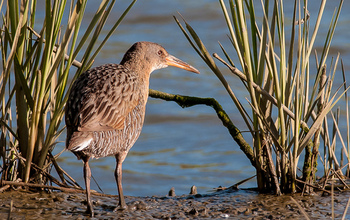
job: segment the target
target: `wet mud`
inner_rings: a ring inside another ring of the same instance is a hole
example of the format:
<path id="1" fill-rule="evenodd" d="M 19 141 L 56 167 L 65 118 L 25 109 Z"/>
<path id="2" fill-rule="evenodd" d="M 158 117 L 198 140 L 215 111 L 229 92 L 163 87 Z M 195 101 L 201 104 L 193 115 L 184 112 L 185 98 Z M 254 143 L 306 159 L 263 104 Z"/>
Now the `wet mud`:
<path id="1" fill-rule="evenodd" d="M 292 200 L 291 196 L 295 199 L 298 204 L 303 208 L 310 219 L 328 219 L 332 217 L 332 196 L 323 196 L 319 193 L 309 196 L 301 196 L 297 194 L 279 196 L 260 194 L 254 191 L 248 190 L 226 190 L 213 193 L 205 194 L 174 196 L 132 197 L 126 196 L 125 198 L 128 206 L 128 210 L 113 212 L 117 204 L 117 196 L 92 196 L 95 210 L 95 219 L 293 219 L 304 219 L 304 215 Z M 58 192 L 36 192 L 16 191 L 15 190 L 0 193 L 0 219 L 86 219 L 90 217 L 85 213 L 86 207 L 85 195 L 81 193 L 74 194 Z M 347 203 L 350 195 L 349 192 L 338 192 L 333 199 L 334 209 L 333 213 L 335 218 L 342 218 Z M 350 219 L 350 214 L 347 214 L 346 219 Z"/>

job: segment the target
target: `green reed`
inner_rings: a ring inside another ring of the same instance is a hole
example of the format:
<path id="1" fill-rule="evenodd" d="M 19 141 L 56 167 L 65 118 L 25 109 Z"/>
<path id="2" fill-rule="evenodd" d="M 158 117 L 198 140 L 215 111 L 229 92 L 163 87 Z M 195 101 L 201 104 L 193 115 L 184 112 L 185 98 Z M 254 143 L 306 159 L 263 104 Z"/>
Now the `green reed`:
<path id="1" fill-rule="evenodd" d="M 98 42 L 107 19 L 116 1 L 102 0 L 94 15 L 90 18 L 83 17 L 88 0 L 65 1 L 67 0 L 45 1 L 45 17 L 42 24 L 38 24 L 36 16 L 38 0 L 2 1 L 0 5 L 3 16 L 1 26 L 0 47 L 2 59 L 2 71 L 0 79 L 1 119 L 0 118 L 1 134 L 0 141 L 1 145 L 0 156 L 2 160 L 1 165 L 1 171 L 2 179 L 13 180 L 20 178 L 25 182 L 31 181 L 41 183 L 45 183 L 48 179 L 45 173 L 49 173 L 54 158 L 51 152 L 64 128 L 61 123 L 64 113 L 64 108 L 67 97 L 69 71 L 76 72 L 74 78 L 91 66 L 95 58 L 107 40 L 115 30 L 136 1 L 132 1 L 129 6 L 119 18 L 105 36 L 102 42 Z M 89 19 L 90 23 L 85 31 L 81 31 L 82 19 Z M 80 59 L 83 66 L 75 65 L 78 54 L 85 51 Z"/>
<path id="2" fill-rule="evenodd" d="M 345 83 L 345 74 L 343 68 L 344 84 L 339 88 L 333 88 L 333 83 L 339 60 L 339 55 L 335 58 L 328 59 L 330 46 L 343 2 L 340 0 L 339 5 L 335 10 L 321 51 L 316 51 L 314 46 L 327 0 L 320 1 L 318 11 L 308 12 L 317 6 L 309 7 L 308 1 L 295 0 L 292 14 L 285 15 L 283 0 L 262 0 L 260 6 L 262 16 L 259 20 L 252 0 L 219 0 L 229 34 L 229 39 L 236 54 L 235 63 L 232 55 L 220 44 L 223 53 L 227 62 L 216 54 L 212 55 L 226 65 L 233 74 L 239 76 L 247 91 L 249 98 L 250 110 L 244 107 L 233 91 L 200 38 L 192 27 L 183 19 L 185 26 L 175 17 L 177 23 L 192 46 L 222 83 L 239 111 L 249 130 L 253 141 L 254 158 L 250 159 L 256 169 L 258 187 L 260 191 L 273 191 L 277 194 L 297 191 L 298 182 L 314 184 L 317 167 L 317 161 L 321 160 L 324 165 L 325 175 L 331 167 L 338 172 L 342 172 L 339 160 L 335 155 L 336 136 L 343 140 L 338 128 L 339 112 L 333 118 L 332 107 L 345 95 L 348 88 Z M 349 124 L 347 130 L 347 145 L 342 140 L 342 152 L 346 157 L 346 167 L 349 167 Z M 323 158 L 318 158 L 320 143 L 324 146 L 324 153 Z M 310 66 L 310 60 L 315 51 L 316 66 Z M 315 16 L 316 21 L 313 27 L 310 23 L 310 16 Z M 303 164 L 302 173 L 297 175 L 299 164 Z M 329 124 L 333 124 L 333 135 L 329 131 Z M 303 163 L 299 162 L 301 154 L 305 158 Z M 347 109 L 346 118 L 349 114 Z M 308 191 L 312 189 L 305 187 Z M 307 185 L 298 185 L 302 187 Z"/>

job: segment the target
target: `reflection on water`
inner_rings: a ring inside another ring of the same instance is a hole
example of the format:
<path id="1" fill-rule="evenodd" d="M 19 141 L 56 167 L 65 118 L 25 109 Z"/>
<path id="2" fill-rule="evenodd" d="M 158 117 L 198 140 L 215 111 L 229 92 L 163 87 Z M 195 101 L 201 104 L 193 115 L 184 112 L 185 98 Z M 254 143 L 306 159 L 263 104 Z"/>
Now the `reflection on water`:
<path id="1" fill-rule="evenodd" d="M 200 193 L 204 193 L 219 185 L 226 186 L 232 185 L 255 174 L 254 170 L 224 127 L 216 117 L 214 110 L 206 106 L 197 106 L 187 109 L 183 109 L 176 104 L 150 98 L 147 108 L 145 124 L 141 136 L 130 152 L 123 165 L 123 185 L 125 194 L 135 196 L 165 195 L 171 187 L 175 187 L 176 194 L 181 195 L 189 192 L 192 185 L 196 185 Z M 189 63 L 201 71 L 200 75 L 193 74 L 174 68 L 169 68 L 153 72 L 150 85 L 152 89 L 173 93 L 204 97 L 215 97 L 230 115 L 232 120 L 241 130 L 245 130 L 243 122 L 235 108 L 218 81 L 191 48 L 172 18 L 179 11 L 193 26 L 211 52 L 220 52 L 218 41 L 230 48 L 230 43 L 226 36 L 227 32 L 218 2 L 209 0 L 195 1 L 176 0 L 176 1 L 148 0 L 138 2 L 96 59 L 94 66 L 104 63 L 119 62 L 127 48 L 137 41 L 151 41 L 160 43 L 173 55 Z M 115 161 L 113 157 L 91 160 L 92 174 L 105 193 L 113 194 L 117 193 L 114 177 Z M 350 14 L 342 13 L 333 42 L 334 48 L 342 48 L 341 55 L 344 60 L 349 60 Z M 59 164 L 75 179 L 83 186 L 82 162 L 77 160 L 71 152 L 64 152 L 60 158 Z M 234 86 L 235 92 L 243 98 L 247 96 L 241 83 L 234 77 L 228 77 L 228 81 Z M 320 30 L 322 34 L 316 42 L 320 47 L 328 27 L 328 23 Z M 116 7 L 116 16 L 120 15 L 121 8 L 125 8 L 128 1 L 119 1 L 120 7 Z M 65 133 L 56 148 L 55 152 L 61 151 L 64 147 Z M 326 6 L 326 14 L 325 21 L 329 19 L 335 8 Z M 343 13 L 350 9 L 349 1 L 344 1 Z M 255 187 L 255 179 L 243 185 L 243 187 Z M 88 7 L 88 13 L 94 13 L 95 7 Z M 308 2 L 319 5 L 318 1 L 314 0 Z M 109 21 L 108 25 L 113 25 L 113 17 Z M 99 189 L 92 182 L 92 189 Z M 345 63 L 345 69 L 349 69 L 349 63 Z M 248 142 L 250 136 L 244 134 Z"/>

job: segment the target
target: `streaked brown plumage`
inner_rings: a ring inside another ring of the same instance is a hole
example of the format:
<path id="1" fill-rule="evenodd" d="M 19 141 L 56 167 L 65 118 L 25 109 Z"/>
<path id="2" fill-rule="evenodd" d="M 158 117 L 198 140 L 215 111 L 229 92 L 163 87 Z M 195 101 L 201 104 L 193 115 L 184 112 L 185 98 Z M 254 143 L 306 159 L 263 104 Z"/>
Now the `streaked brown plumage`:
<path id="1" fill-rule="evenodd" d="M 74 83 L 71 89 L 66 107 L 66 121 L 67 131 L 66 148 L 74 153 L 78 158 L 83 160 L 84 164 L 84 177 L 86 186 L 87 202 L 87 211 L 92 217 L 94 213 L 90 196 L 90 184 L 91 172 L 88 162 L 90 158 L 97 158 L 115 155 L 116 163 L 115 177 L 117 184 L 119 196 L 119 207 L 123 209 L 127 206 L 124 199 L 121 181 L 122 179 L 122 163 L 130 149 L 136 141 L 141 132 L 145 114 L 145 108 L 148 96 L 149 82 L 150 73 L 154 70 L 164 68 L 170 65 L 194 72 L 199 73 L 195 68 L 169 54 L 163 47 L 155 43 L 147 42 L 137 42 L 127 51 L 120 64 L 106 64 L 89 70 L 82 74 Z"/>

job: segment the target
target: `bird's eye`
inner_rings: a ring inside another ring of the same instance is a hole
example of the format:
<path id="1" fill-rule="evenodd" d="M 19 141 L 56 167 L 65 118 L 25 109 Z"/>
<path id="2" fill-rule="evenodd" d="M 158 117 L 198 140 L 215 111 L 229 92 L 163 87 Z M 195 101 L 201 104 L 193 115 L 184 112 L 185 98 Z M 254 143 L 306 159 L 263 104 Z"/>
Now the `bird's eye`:
<path id="1" fill-rule="evenodd" d="M 163 51 L 161 50 L 160 50 L 156 53 L 160 56 L 163 55 Z"/>

